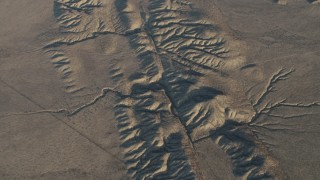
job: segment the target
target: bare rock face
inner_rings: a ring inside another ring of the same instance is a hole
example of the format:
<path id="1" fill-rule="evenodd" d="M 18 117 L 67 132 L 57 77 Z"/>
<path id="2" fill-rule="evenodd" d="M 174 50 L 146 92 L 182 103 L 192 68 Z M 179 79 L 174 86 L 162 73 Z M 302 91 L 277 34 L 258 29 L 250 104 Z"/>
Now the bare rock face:
<path id="1" fill-rule="evenodd" d="M 108 158 L 96 167 L 92 165 L 84 166 L 80 160 L 78 164 L 69 163 L 67 172 L 56 164 L 52 165 L 53 171 L 47 174 L 45 166 L 37 165 L 40 172 L 23 171 L 22 175 L 30 178 L 111 179 L 280 179 L 292 179 L 300 174 L 301 179 L 305 174 L 316 170 L 306 170 L 301 173 L 296 171 L 291 163 L 294 154 L 286 141 L 309 139 L 316 135 L 300 135 L 300 133 L 314 133 L 320 128 L 318 121 L 314 127 L 307 124 L 315 123 L 315 115 L 319 113 L 320 99 L 317 86 L 319 84 L 318 73 L 319 63 L 312 60 L 319 44 L 320 34 L 315 32 L 306 32 L 301 25 L 295 25 L 301 19 L 287 20 L 300 5 L 305 16 L 315 23 L 320 14 L 315 11 L 318 1 L 261 1 L 242 0 L 235 2 L 228 0 L 217 1 L 167 0 L 54 0 L 50 27 L 36 38 L 42 58 L 49 59 L 43 66 L 50 69 L 48 78 L 43 77 L 47 87 L 56 86 L 59 90 L 52 90 L 51 99 L 59 98 L 58 103 L 48 103 L 44 98 L 42 106 L 39 97 L 30 97 L 0 76 L 2 84 L 26 99 L 38 108 L 4 112 L 0 117 L 5 118 L 47 115 L 107 154 Z M 106 176 L 105 168 L 115 168 L 118 175 Z M 0 57 L 9 58 L 8 52 L 0 47 Z M 20 176 L 3 173 L 3 177 L 16 178 Z M 320 144 L 311 140 L 315 147 L 320 147 Z M 99 159 L 92 149 L 90 155 Z M 305 8 L 313 8 L 308 15 Z M 297 145 L 297 151 L 305 148 Z M 311 155 L 320 154 L 310 150 Z M 78 156 L 87 156 L 85 151 Z M 300 167 L 304 167 L 304 163 L 296 164 Z M 301 62 L 305 56 L 307 62 Z"/>

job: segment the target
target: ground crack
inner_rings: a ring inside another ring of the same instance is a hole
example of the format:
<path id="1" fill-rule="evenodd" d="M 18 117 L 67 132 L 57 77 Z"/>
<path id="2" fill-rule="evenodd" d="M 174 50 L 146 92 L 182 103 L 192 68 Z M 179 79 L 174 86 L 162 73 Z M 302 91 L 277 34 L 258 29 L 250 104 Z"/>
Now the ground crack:
<path id="1" fill-rule="evenodd" d="M 110 92 L 114 93 L 118 96 L 121 97 L 125 97 L 125 95 L 119 91 L 118 91 L 113 88 L 109 87 L 106 87 L 102 88 L 99 94 L 90 101 L 86 103 L 85 103 L 78 107 L 74 109 L 63 108 L 59 109 L 51 110 L 53 109 L 48 109 L 36 111 L 24 112 L 13 113 L 7 114 L 0 116 L 0 118 L 8 117 L 10 116 L 27 115 L 40 114 L 44 113 L 63 114 L 69 117 L 75 115 L 81 111 L 93 105 L 103 98 Z"/>

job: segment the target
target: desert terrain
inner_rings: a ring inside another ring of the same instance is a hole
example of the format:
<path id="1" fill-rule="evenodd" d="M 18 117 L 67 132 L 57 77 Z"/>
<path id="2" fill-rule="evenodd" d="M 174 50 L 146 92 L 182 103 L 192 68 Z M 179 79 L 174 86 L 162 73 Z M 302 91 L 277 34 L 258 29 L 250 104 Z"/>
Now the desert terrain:
<path id="1" fill-rule="evenodd" d="M 0 0 L 0 179 L 73 180 L 177 179 L 224 180 L 244 179 L 315 180 L 320 178 L 320 5 L 318 0 L 32 0 Z"/>

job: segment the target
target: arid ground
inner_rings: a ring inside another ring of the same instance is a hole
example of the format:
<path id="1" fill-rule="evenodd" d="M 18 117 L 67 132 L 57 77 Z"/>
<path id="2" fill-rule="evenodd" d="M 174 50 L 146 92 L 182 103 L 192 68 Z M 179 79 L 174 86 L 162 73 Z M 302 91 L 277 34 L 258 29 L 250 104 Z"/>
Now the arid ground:
<path id="1" fill-rule="evenodd" d="M 320 175 L 320 3 L 316 0 L 76 0 L 0 0 L 0 180 L 18 179 L 70 180 L 169 179 L 231 180 L 242 179 L 317 180 Z"/>

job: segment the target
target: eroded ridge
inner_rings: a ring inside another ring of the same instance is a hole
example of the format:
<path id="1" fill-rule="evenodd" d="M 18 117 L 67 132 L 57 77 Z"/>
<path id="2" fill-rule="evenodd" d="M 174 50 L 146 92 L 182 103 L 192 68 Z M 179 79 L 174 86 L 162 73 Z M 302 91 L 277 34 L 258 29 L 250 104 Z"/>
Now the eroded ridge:
<path id="1" fill-rule="evenodd" d="M 96 37 L 100 35 L 109 34 L 113 34 L 124 35 L 125 30 L 121 25 L 121 19 L 117 14 L 112 1 L 106 0 L 54 0 L 54 15 L 59 26 L 58 33 L 53 38 L 43 49 L 49 56 L 53 65 L 58 71 L 65 85 L 65 91 L 72 94 L 76 93 L 78 94 L 88 87 L 86 87 L 87 82 L 83 82 L 80 76 L 81 74 L 82 66 L 81 62 L 76 61 L 75 57 L 69 57 L 64 49 L 64 47 L 73 45 Z M 113 75 L 117 78 L 122 75 Z"/>
<path id="2" fill-rule="evenodd" d="M 65 91 L 69 93 L 76 93 L 84 89 L 86 87 L 77 81 L 76 75 L 74 71 L 75 65 L 72 65 L 71 59 L 67 56 L 65 54 L 63 51 L 55 48 L 50 48 L 52 49 L 47 49 L 46 52 L 49 56 L 51 60 L 51 62 L 53 66 L 59 73 L 60 77 L 64 83 L 65 85 Z"/>
<path id="3" fill-rule="evenodd" d="M 72 79 L 74 65 L 70 67 L 70 61 L 61 50 L 56 50 L 66 45 L 72 45 L 95 37 L 104 33 L 114 33 L 127 36 L 131 45 L 137 51 L 138 62 L 140 66 L 140 70 L 129 78 L 128 88 L 130 89 L 129 95 L 121 96 L 119 102 L 115 108 L 115 115 L 118 122 L 118 126 L 126 161 L 128 172 L 134 179 L 197 179 L 202 179 L 197 167 L 194 152 L 192 148 L 192 144 L 183 128 L 181 128 L 179 122 L 176 117 L 171 115 L 167 107 L 165 93 L 158 87 L 153 85 L 160 79 L 163 70 L 163 66 L 155 48 L 152 49 L 152 40 L 145 31 L 140 33 L 139 29 L 130 33 L 122 33 L 126 29 L 133 29 L 134 24 L 127 24 L 125 15 L 128 8 L 124 9 L 115 2 L 116 10 L 121 9 L 120 15 L 112 18 L 108 21 L 104 18 L 105 12 L 108 12 L 105 5 L 112 1 L 103 1 L 67 0 L 63 1 L 57 0 L 55 3 L 55 14 L 60 25 L 61 36 L 48 44 L 45 48 L 50 53 L 54 52 L 51 56 L 54 65 L 58 63 L 58 70 L 64 72 L 62 68 L 66 69 L 66 79 Z M 118 67 L 113 66 L 110 73 L 114 82 L 119 82 L 123 75 Z M 65 59 L 57 60 L 57 56 Z M 71 86 L 75 87 L 73 80 Z M 109 27 L 108 22 L 112 22 Z"/>
<path id="4" fill-rule="evenodd" d="M 139 5 L 133 3 L 125 0 L 117 0 L 116 5 L 123 29 L 136 33 L 140 36 L 136 41 L 145 44 L 144 49 L 155 53 L 162 59 L 171 59 L 168 61 L 175 61 L 189 68 L 199 71 L 204 69 L 222 72 L 230 71 L 240 66 L 244 63 L 244 59 L 239 51 L 234 51 L 240 49 L 239 43 L 235 40 L 231 41 L 226 40 L 232 38 L 228 36 L 216 25 L 202 19 L 200 13 L 192 8 L 192 4 L 187 1 L 154 0 L 150 1 L 141 1 Z"/>
<path id="5" fill-rule="evenodd" d="M 172 103 L 172 112 L 176 113 L 182 123 L 185 127 L 193 142 L 201 138 L 210 134 L 210 131 L 215 129 L 223 125 L 225 117 L 224 116 L 224 110 L 223 105 L 221 106 L 220 102 L 216 101 L 216 98 L 225 94 L 221 91 L 209 86 L 197 86 L 198 79 L 203 76 L 202 74 L 190 71 L 186 71 L 168 70 L 164 75 L 161 81 L 162 84 L 165 88 L 170 99 Z"/>
<path id="6" fill-rule="evenodd" d="M 231 119 L 226 121 L 223 126 L 211 132 L 210 136 L 225 152 L 230 158 L 232 162 L 234 175 L 245 179 L 289 179 L 287 175 L 276 158 L 268 148 L 273 145 L 259 138 L 260 136 L 259 129 L 262 128 L 265 130 L 276 131 L 280 131 L 299 132 L 293 127 L 291 127 L 280 122 L 274 123 L 267 122 L 269 117 L 274 117 L 282 119 L 291 119 L 310 115 L 313 113 L 308 113 L 288 115 L 275 114 L 276 110 L 280 108 L 302 108 L 306 109 L 320 106 L 320 102 L 304 103 L 289 103 L 286 98 L 272 102 L 270 102 L 270 96 L 276 89 L 276 84 L 282 81 L 289 79 L 289 76 L 296 70 L 292 69 L 287 69 L 281 68 L 273 74 L 266 83 L 266 84 L 259 94 L 255 97 L 250 93 L 250 88 L 247 94 L 255 111 L 255 115 L 246 123 L 240 123 Z"/>
<path id="7" fill-rule="evenodd" d="M 167 90 L 169 99 L 172 103 L 171 110 L 175 115 L 179 117 L 180 121 L 185 127 L 192 142 L 196 143 L 206 138 L 210 137 L 231 159 L 234 175 L 237 177 L 245 179 L 263 179 L 286 178 L 286 175 L 281 168 L 278 162 L 269 151 L 265 145 L 265 142 L 260 140 L 250 126 L 252 119 L 248 118 L 245 122 L 232 119 L 236 116 L 230 115 L 230 111 L 241 113 L 241 109 L 235 110 L 228 106 L 227 102 L 228 94 L 211 86 L 207 86 L 197 83 L 204 76 L 197 72 L 181 70 L 180 71 L 174 70 L 172 71 L 168 70 L 164 74 L 161 82 L 163 86 Z M 256 118 L 259 116 L 253 116 L 250 118 Z"/>
<path id="8" fill-rule="evenodd" d="M 273 74 L 267 82 L 262 90 L 253 98 L 250 93 L 246 94 L 252 99 L 251 106 L 255 113 L 244 121 L 240 121 L 229 115 L 232 109 L 226 105 L 228 100 L 224 96 L 231 96 L 230 92 L 226 92 L 215 88 L 214 84 L 208 87 L 197 83 L 204 75 L 193 71 L 177 70 L 166 70 L 162 78 L 161 82 L 166 91 L 169 98 L 172 103 L 171 109 L 179 118 L 181 123 L 185 126 L 192 142 L 196 143 L 207 137 L 211 137 L 217 144 L 231 158 L 234 175 L 244 179 L 288 179 L 288 178 L 278 161 L 269 149 L 270 144 L 259 138 L 259 127 L 272 131 L 275 130 L 296 132 L 296 130 L 287 126 L 277 123 L 270 127 L 266 120 L 269 117 L 275 117 L 284 119 L 288 119 L 311 115 L 312 113 L 285 115 L 276 114 L 278 108 L 302 108 L 306 109 L 320 106 L 320 102 L 304 103 L 291 103 L 284 99 L 274 102 L 270 102 L 270 96 L 276 89 L 276 84 L 282 81 L 288 80 L 290 75 L 294 72 L 294 69 L 287 69 L 281 68 Z M 217 79 L 213 79 L 212 82 L 217 82 Z M 237 109 L 238 113 L 243 110 Z M 228 78 L 224 79 L 228 82 Z"/>
<path id="9" fill-rule="evenodd" d="M 61 36 L 56 38 L 46 46 L 51 47 L 55 47 L 60 46 L 64 44 L 70 45 L 79 42 L 96 37 L 99 34 L 121 31 L 117 25 L 119 20 L 114 14 L 110 1 L 106 0 L 54 0 L 54 14 L 60 26 Z"/>
<path id="10" fill-rule="evenodd" d="M 263 144 L 248 127 L 235 122 L 229 121 L 223 125 L 224 126 L 213 132 L 211 137 L 221 148 L 230 158 L 233 166 L 233 172 L 236 177 L 241 177 L 241 179 L 246 179 L 250 180 L 257 179 L 288 179 L 287 175 L 283 173 L 283 172 L 277 161 L 271 155 Z"/>
<path id="11" fill-rule="evenodd" d="M 115 109 L 116 118 L 118 121 L 118 126 L 122 143 L 121 146 L 124 150 L 125 158 L 129 174 L 135 179 L 196 179 L 196 175 L 192 169 L 192 162 L 190 162 L 190 154 L 187 152 L 192 150 L 191 146 L 181 131 L 177 131 L 172 126 L 168 126 L 165 124 L 174 124 L 174 117 L 170 116 L 169 112 L 165 110 L 165 104 L 163 100 L 157 99 L 155 89 L 148 87 L 140 87 L 144 85 L 135 84 L 132 89 L 131 98 L 122 99 Z M 165 95 L 160 98 L 165 98 Z"/>
<path id="12" fill-rule="evenodd" d="M 135 179 L 202 179 L 201 171 L 198 167 L 196 155 L 193 144 L 205 138 L 212 138 L 231 159 L 235 176 L 247 179 L 265 179 L 286 178 L 277 161 L 252 129 L 261 114 L 271 115 L 271 110 L 278 106 L 295 107 L 306 107 L 320 104 L 314 103 L 305 105 L 298 103 L 288 103 L 284 100 L 275 104 L 265 103 L 266 98 L 273 89 L 275 84 L 281 80 L 286 80 L 290 72 L 281 70 L 272 77 L 265 90 L 250 104 L 248 98 L 243 98 L 240 90 L 231 93 L 231 89 L 238 88 L 233 77 L 224 78 L 231 71 L 244 66 L 244 61 L 241 55 L 233 50 L 239 45 L 233 41 L 217 26 L 190 15 L 196 13 L 188 1 L 176 0 L 161 0 L 137 1 L 120 0 L 112 1 L 103 0 L 99 1 L 91 0 L 55 0 L 55 13 L 62 30 L 63 36 L 48 44 L 49 49 L 64 45 L 69 45 L 89 39 L 105 33 L 111 33 L 126 36 L 131 46 L 135 50 L 137 62 L 139 66 L 139 70 L 126 79 L 120 67 L 113 65 L 110 74 L 113 81 L 117 83 L 123 83 L 126 90 L 126 95 L 119 96 L 119 101 L 115 107 L 115 116 L 118 122 L 118 128 L 129 174 Z M 63 53 L 57 51 L 58 55 L 52 54 L 53 65 L 60 70 L 69 67 L 70 59 L 61 60 Z M 231 105 L 239 98 L 237 107 Z M 218 74 L 222 77 L 213 76 L 209 73 Z M 110 12 L 106 10 L 108 4 L 111 8 Z M 220 79 L 219 86 L 215 84 Z"/>
<path id="13" fill-rule="evenodd" d="M 195 153 L 192 147 L 192 143 L 189 139 L 183 127 L 180 123 L 176 116 L 172 115 L 169 107 L 171 103 L 166 94 L 164 89 L 158 82 L 160 71 L 157 64 L 157 57 L 155 53 L 145 48 L 148 43 L 148 39 L 142 34 L 137 34 L 130 37 L 130 42 L 137 52 L 138 62 L 140 66 L 140 70 L 129 77 L 128 88 L 130 88 L 129 96 L 119 99 L 119 103 L 115 108 L 115 115 L 118 122 L 118 127 L 121 139 L 129 174 L 135 179 L 202 179 L 201 175 L 197 169 Z"/>
<path id="14" fill-rule="evenodd" d="M 145 30 L 149 32 L 150 37 L 151 37 L 158 52 L 168 57 L 172 60 L 176 61 L 190 68 L 200 67 L 196 70 L 205 69 L 210 69 L 218 71 L 222 71 L 236 65 L 242 58 L 237 57 L 237 53 L 230 48 L 230 42 L 227 42 L 219 27 L 204 20 L 191 15 L 193 13 L 200 13 L 194 11 L 192 8 L 192 4 L 185 1 L 183 1 L 153 0 L 155 1 L 150 1 L 149 5 L 144 10 Z"/>
<path id="15" fill-rule="evenodd" d="M 60 46 L 69 45 L 89 39 L 95 36 L 95 33 L 99 32 L 103 32 L 106 27 L 104 22 L 101 17 L 97 17 L 96 9 L 102 7 L 102 3 L 97 0 L 54 0 L 54 15 L 59 25 L 59 35 L 55 36 L 53 40 L 47 43 L 47 44 L 44 48 L 45 53 L 48 55 L 54 68 L 58 71 L 61 78 L 64 83 L 65 91 L 72 94 L 80 92 L 87 87 L 83 84 L 82 84 L 78 78 L 79 69 L 81 65 L 78 64 L 73 61 L 73 57 L 68 57 Z"/>
<path id="16" fill-rule="evenodd" d="M 131 46 L 136 52 L 137 62 L 139 66 L 139 70 L 130 76 L 127 80 L 127 86 L 129 90 L 129 96 L 124 98 L 120 98 L 118 104 L 115 108 L 115 113 L 122 142 L 122 145 L 129 173 L 133 179 L 202 179 L 202 176 L 198 168 L 195 155 L 192 144 L 184 128 L 176 116 L 171 113 L 170 106 L 171 103 L 166 94 L 166 91 L 159 82 L 166 67 L 164 60 L 160 57 L 153 41 L 148 32 L 141 30 L 127 36 Z M 128 12 L 132 5 L 128 4 L 124 1 L 117 1 L 116 6 L 123 21 L 122 26 L 128 29 L 132 28 L 132 24 L 137 23 Z"/>

